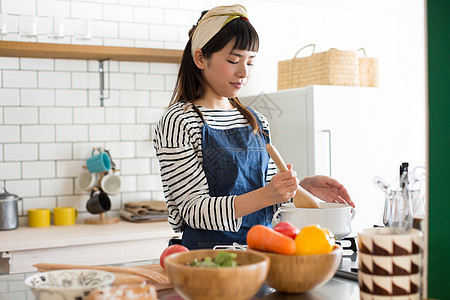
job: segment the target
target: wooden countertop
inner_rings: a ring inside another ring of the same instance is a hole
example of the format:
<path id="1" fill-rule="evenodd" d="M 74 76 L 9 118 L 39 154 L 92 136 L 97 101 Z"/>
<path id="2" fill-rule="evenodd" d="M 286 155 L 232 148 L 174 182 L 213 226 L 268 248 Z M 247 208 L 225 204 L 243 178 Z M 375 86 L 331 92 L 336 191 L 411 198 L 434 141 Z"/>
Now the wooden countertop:
<path id="1" fill-rule="evenodd" d="M 167 221 L 143 223 L 133 223 L 121 220 L 119 223 L 113 224 L 95 225 L 79 223 L 71 226 L 58 226 L 52 225 L 48 227 L 36 228 L 32 228 L 25 226 L 20 226 L 16 230 L 0 231 L 0 252 L 27 250 L 80 245 L 96 244 L 112 242 L 120 242 L 147 239 L 156 239 L 171 236 L 176 236 L 172 229 Z"/>

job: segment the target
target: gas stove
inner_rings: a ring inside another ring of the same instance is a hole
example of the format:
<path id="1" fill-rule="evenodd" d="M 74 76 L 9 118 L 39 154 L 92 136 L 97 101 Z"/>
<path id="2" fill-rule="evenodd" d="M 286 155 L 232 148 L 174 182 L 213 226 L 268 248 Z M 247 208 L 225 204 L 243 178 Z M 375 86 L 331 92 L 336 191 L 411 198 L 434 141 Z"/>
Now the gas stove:
<path id="1" fill-rule="evenodd" d="M 336 272 L 335 276 L 357 281 L 358 279 L 358 252 L 357 241 L 356 237 L 346 237 L 336 241 L 336 244 L 339 244 L 343 250 L 343 254 L 340 266 Z"/>

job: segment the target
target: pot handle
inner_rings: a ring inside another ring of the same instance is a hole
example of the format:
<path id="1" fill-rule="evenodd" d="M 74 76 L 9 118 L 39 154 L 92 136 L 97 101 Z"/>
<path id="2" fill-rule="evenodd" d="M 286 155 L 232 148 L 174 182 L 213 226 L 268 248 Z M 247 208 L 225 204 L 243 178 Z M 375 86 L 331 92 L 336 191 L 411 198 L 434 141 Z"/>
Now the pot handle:
<path id="1" fill-rule="evenodd" d="M 353 220 L 356 214 L 356 209 L 352 207 L 351 208 L 351 215 L 352 213 L 351 218 L 351 222 Z"/>
<path id="2" fill-rule="evenodd" d="M 277 219 L 277 217 L 281 212 L 282 211 L 280 206 L 274 214 L 272 220 L 272 224 L 278 225 L 277 224 L 280 222 Z"/>

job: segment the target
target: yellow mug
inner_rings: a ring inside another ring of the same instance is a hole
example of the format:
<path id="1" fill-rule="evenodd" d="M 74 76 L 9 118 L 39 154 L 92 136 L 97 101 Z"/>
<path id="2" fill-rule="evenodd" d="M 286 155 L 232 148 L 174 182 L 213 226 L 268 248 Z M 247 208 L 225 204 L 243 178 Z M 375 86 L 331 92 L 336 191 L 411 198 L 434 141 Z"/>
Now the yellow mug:
<path id="1" fill-rule="evenodd" d="M 29 209 L 28 212 L 28 223 L 29 227 L 48 227 L 50 224 L 51 214 L 49 209 Z"/>
<path id="2" fill-rule="evenodd" d="M 76 220 L 78 216 L 78 212 L 75 208 L 71 207 L 57 207 L 53 209 L 54 219 L 54 225 L 74 225 Z"/>

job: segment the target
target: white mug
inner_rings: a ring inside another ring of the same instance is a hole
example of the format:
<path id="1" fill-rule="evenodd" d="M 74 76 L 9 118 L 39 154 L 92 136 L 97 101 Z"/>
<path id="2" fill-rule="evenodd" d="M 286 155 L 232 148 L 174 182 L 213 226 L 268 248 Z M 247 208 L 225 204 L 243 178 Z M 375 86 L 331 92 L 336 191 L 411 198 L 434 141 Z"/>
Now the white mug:
<path id="1" fill-rule="evenodd" d="M 102 178 L 101 183 L 101 187 L 104 192 L 108 194 L 112 194 L 113 195 L 118 193 L 120 189 L 121 185 L 121 181 L 119 177 L 117 175 L 113 174 L 107 174 Z"/>
<path id="2" fill-rule="evenodd" d="M 351 226 L 351 222 L 355 216 L 356 212 L 355 209 L 348 205 L 336 203 L 319 202 L 319 208 L 296 208 L 293 203 L 283 204 L 275 213 L 273 217 L 272 222 L 274 225 L 278 223 L 277 216 L 281 213 L 281 221 L 287 221 L 291 223 L 299 229 L 309 225 L 316 224 L 331 231 L 337 239 L 341 239 L 351 233 L 352 229 Z"/>
<path id="3" fill-rule="evenodd" d="M 83 172 L 77 176 L 76 180 L 76 184 L 77 188 L 83 191 L 87 191 L 90 190 L 96 186 L 97 180 L 96 175 L 93 173 L 87 172 Z"/>

